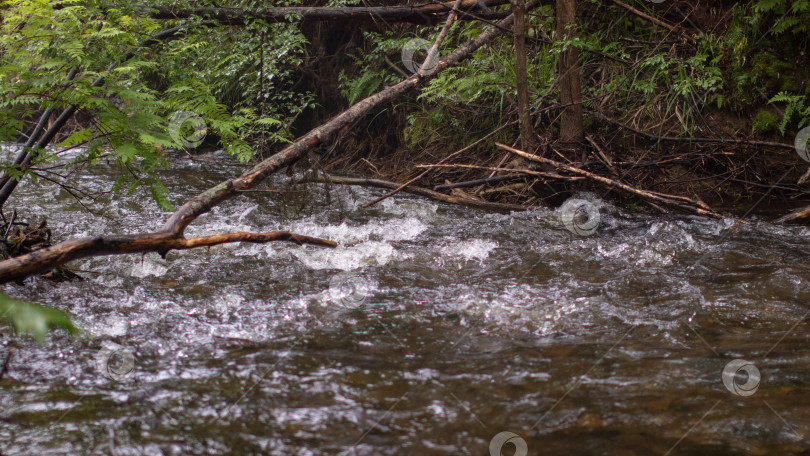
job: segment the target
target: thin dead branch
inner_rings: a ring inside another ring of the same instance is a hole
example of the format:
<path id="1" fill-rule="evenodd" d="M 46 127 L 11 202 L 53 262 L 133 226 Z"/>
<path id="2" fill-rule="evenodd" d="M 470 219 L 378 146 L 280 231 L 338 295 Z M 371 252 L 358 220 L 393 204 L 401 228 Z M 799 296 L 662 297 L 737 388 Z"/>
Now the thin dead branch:
<path id="1" fill-rule="evenodd" d="M 669 24 L 661 20 L 647 14 L 640 10 L 619 0 L 611 0 L 616 4 L 626 9 L 636 15 L 654 24 L 662 27 L 674 33 L 678 31 L 678 27 Z"/>
<path id="2" fill-rule="evenodd" d="M 405 192 L 421 196 L 448 203 L 485 210 L 501 212 L 508 212 L 529 210 L 529 207 L 514 204 L 498 203 L 480 200 L 459 197 L 437 192 L 432 190 L 420 187 L 411 186 L 402 190 Z M 322 174 L 317 176 L 310 176 L 301 181 L 301 183 L 316 183 L 337 184 L 396 189 L 401 185 L 395 182 L 377 179 L 357 178 L 351 177 L 333 176 Z"/>
<path id="3" fill-rule="evenodd" d="M 700 215 L 708 216 L 716 218 L 723 218 L 722 215 L 712 210 L 702 202 L 696 201 L 683 197 L 647 191 L 635 188 L 612 179 L 597 175 L 579 168 L 527 153 L 503 144 L 496 143 L 496 146 L 500 148 L 532 161 L 543 164 L 552 166 L 558 169 L 563 170 L 583 176 L 598 183 L 633 194 L 640 197 L 646 201 L 651 201 L 682 210 Z"/>

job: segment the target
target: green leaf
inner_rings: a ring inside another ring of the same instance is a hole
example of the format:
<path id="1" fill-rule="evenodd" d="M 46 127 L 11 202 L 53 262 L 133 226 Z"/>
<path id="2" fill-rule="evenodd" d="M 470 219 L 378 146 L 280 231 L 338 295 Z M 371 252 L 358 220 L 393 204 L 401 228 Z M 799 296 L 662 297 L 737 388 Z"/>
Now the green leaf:
<path id="1" fill-rule="evenodd" d="M 115 151 L 116 155 L 120 157 L 122 163 L 127 163 L 134 159 L 137 153 L 137 149 L 135 145 L 131 143 L 125 143 L 116 147 Z"/>
<path id="2" fill-rule="evenodd" d="M 0 319 L 8 320 L 13 324 L 17 332 L 24 334 L 31 334 L 38 343 L 42 344 L 49 329 L 54 328 L 63 328 L 71 334 L 78 332 L 71 322 L 70 315 L 57 309 L 15 299 L 0 292 Z"/>
<path id="3" fill-rule="evenodd" d="M 275 119 L 267 117 L 263 117 L 256 120 L 256 123 L 260 125 L 278 125 L 282 123 L 280 120 Z"/>
<path id="4" fill-rule="evenodd" d="M 161 181 L 154 179 L 149 184 L 149 189 L 151 194 L 153 198 L 161 209 L 165 211 L 172 211 L 172 206 L 171 202 L 167 198 L 168 191 Z"/>

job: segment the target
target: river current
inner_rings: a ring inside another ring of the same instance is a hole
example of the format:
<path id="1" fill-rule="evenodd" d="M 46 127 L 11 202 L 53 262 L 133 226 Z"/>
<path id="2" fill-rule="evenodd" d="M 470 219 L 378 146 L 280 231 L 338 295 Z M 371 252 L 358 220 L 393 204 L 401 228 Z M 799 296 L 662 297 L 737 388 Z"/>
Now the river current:
<path id="1" fill-rule="evenodd" d="M 69 311 L 82 332 L 77 337 L 54 331 L 43 346 L 22 338 L 0 387 L 0 455 L 52 454 L 173 455 L 244 454 L 295 455 L 567 455 L 808 454 L 810 443 L 810 286 L 808 227 L 772 225 L 757 218 L 718 220 L 616 208 L 604 194 L 575 194 L 597 213 L 592 232 L 578 233 L 566 226 L 562 209 L 540 209 L 510 214 L 487 213 L 400 194 L 366 210 L 358 206 L 384 193 L 380 190 L 313 184 L 291 187 L 289 178 L 279 174 L 261 188 L 281 191 L 248 193 L 214 208 L 188 228 L 188 236 L 240 231 L 260 232 L 282 229 L 337 241 L 336 250 L 285 243 L 227 245 L 181 252 L 92 258 L 71 263 L 86 280 L 56 283 L 36 278 L 3 287 L 7 294 Z M 101 195 L 85 209 L 65 190 L 41 179 L 22 183 L 6 208 L 47 217 L 56 240 L 99 234 L 134 233 L 158 229 L 166 217 L 144 190 Z M 205 156 L 172 158 L 172 169 L 161 174 L 175 205 L 244 169 L 215 152 Z M 72 175 L 70 184 L 86 191 L 106 192 L 121 172 L 104 165 Z M 8 337 L 3 336 L 0 356 L 5 357 Z"/>

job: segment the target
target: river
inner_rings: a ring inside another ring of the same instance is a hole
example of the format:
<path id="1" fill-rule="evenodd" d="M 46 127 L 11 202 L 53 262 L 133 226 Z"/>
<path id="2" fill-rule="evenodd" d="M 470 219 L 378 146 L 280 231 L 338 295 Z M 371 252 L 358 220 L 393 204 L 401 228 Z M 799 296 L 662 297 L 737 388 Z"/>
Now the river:
<path id="1" fill-rule="evenodd" d="M 72 263 L 86 280 L 58 283 L 38 279 L 4 286 L 5 293 L 69 311 L 82 332 L 78 337 L 54 332 L 43 347 L 21 338 L 0 392 L 0 454 L 5 455 L 51 454 L 174 455 L 243 454 L 296 455 L 647 455 L 806 454 L 810 447 L 809 232 L 805 226 L 775 226 L 756 218 L 718 220 L 616 208 L 605 195 L 575 194 L 596 210 L 592 233 L 575 233 L 564 225 L 560 210 L 541 208 L 523 213 L 493 214 L 400 194 L 366 210 L 358 208 L 384 191 L 314 184 L 292 188 L 287 177 L 279 174 L 266 187 L 283 191 L 250 193 L 214 208 L 188 228 L 188 235 L 284 229 L 338 241 L 336 250 L 282 243 L 233 245 L 179 252 L 95 258 Z M 166 217 L 144 190 L 102 195 L 85 210 L 68 192 L 44 180 L 23 182 L 7 206 L 28 214 L 46 215 L 57 240 L 96 234 L 133 233 L 157 229 Z M 216 154 L 172 158 L 172 169 L 161 174 L 175 204 L 241 171 L 242 166 Z M 120 172 L 105 164 L 71 176 L 70 184 L 88 191 L 107 191 Z"/>

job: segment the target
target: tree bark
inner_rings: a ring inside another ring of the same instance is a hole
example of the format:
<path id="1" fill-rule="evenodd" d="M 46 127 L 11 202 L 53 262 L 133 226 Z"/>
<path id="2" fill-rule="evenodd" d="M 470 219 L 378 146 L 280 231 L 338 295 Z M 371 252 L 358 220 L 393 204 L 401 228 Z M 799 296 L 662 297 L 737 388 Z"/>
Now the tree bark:
<path id="1" fill-rule="evenodd" d="M 560 128 L 560 138 L 562 142 L 576 143 L 581 142 L 584 138 L 583 116 L 579 60 L 579 53 L 577 48 L 570 46 L 566 50 L 560 53 L 558 59 L 558 70 L 560 82 L 560 101 L 563 107 Z M 576 37 L 576 0 L 557 0 L 556 4 L 557 18 L 556 41 L 570 40 Z"/>
<path id="2" fill-rule="evenodd" d="M 517 104 L 521 145 L 523 150 L 534 151 L 536 144 L 536 140 L 530 113 L 527 73 L 525 42 L 525 0 L 511 0 L 514 17 L 514 32 L 515 64 L 517 99 Z"/>

